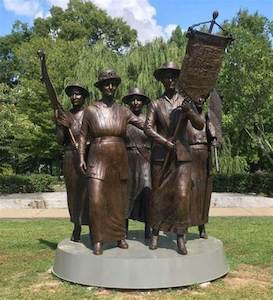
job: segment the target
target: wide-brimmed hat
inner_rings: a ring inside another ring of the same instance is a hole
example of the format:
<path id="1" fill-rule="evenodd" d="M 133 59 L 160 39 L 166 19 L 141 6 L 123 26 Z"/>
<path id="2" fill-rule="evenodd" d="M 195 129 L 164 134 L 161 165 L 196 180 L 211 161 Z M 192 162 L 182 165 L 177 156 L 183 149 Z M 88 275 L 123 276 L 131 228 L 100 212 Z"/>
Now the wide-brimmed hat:
<path id="1" fill-rule="evenodd" d="M 113 80 L 117 82 L 117 86 L 118 85 L 121 83 L 121 79 L 116 73 L 114 70 L 104 70 L 99 73 L 98 80 L 94 85 L 98 88 L 102 85 L 102 83 L 108 80 Z"/>
<path id="2" fill-rule="evenodd" d="M 174 72 L 178 76 L 180 72 L 180 67 L 179 69 L 178 65 L 173 62 L 166 62 L 158 69 L 154 71 L 154 76 L 157 80 L 161 80 L 162 76 L 166 71 L 170 71 Z"/>
<path id="3" fill-rule="evenodd" d="M 75 82 L 71 84 L 67 86 L 66 85 L 65 92 L 69 97 L 71 95 L 72 89 L 76 88 L 80 90 L 81 93 L 84 97 L 85 98 L 89 97 L 89 92 L 83 85 L 78 82 Z"/>
<path id="4" fill-rule="evenodd" d="M 127 95 L 122 98 L 122 102 L 126 104 L 129 104 L 133 97 L 134 96 L 139 96 L 141 100 L 142 100 L 144 104 L 148 104 L 150 101 L 149 97 L 145 95 L 143 91 L 140 88 L 136 87 L 129 90 Z"/>

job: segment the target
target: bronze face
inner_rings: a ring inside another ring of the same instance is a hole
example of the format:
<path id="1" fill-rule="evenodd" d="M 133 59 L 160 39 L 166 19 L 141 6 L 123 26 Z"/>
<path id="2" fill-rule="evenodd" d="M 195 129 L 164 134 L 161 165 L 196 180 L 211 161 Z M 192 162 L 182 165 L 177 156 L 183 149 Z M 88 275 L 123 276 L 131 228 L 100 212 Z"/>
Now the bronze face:
<path id="1" fill-rule="evenodd" d="M 176 88 L 176 84 L 178 77 L 177 73 L 176 73 L 171 70 L 167 70 L 162 73 L 160 80 L 164 86 L 165 90 L 174 90 Z"/>
<path id="2" fill-rule="evenodd" d="M 116 80 L 110 79 L 102 82 L 100 86 L 100 90 L 102 94 L 102 97 L 106 97 L 106 98 L 110 97 L 114 97 L 116 90 L 118 86 L 118 84 Z"/>
<path id="3" fill-rule="evenodd" d="M 73 107 L 79 107 L 83 106 L 85 99 L 85 98 L 79 88 L 75 87 L 74 86 L 71 90 L 70 97 L 71 105 L 72 103 Z"/>
<path id="4" fill-rule="evenodd" d="M 198 111 L 201 112 L 201 111 L 206 100 L 204 97 L 200 97 L 196 100 L 195 101 L 195 105 Z"/>
<path id="5" fill-rule="evenodd" d="M 137 115 L 140 114 L 144 105 L 144 103 L 141 97 L 137 95 L 133 95 L 129 103 L 130 110 L 135 114 Z"/>

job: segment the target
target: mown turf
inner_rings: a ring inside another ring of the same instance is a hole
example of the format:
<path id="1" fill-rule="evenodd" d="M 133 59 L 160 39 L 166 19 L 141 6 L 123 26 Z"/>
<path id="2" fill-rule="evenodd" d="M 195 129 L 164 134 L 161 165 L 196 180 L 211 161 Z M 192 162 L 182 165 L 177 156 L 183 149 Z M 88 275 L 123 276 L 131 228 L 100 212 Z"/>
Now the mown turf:
<path id="1" fill-rule="evenodd" d="M 90 288 L 65 282 L 56 278 L 48 271 L 53 264 L 55 250 L 58 242 L 69 236 L 72 230 L 72 226 L 67 220 L 17 220 L 11 221 L 1 220 L 0 225 L 0 299 L 122 299 L 233 299 L 273 299 L 273 218 L 267 217 L 245 217 L 241 218 L 237 217 L 210 218 L 210 224 L 206 227 L 209 234 L 222 240 L 224 244 L 225 250 L 231 269 L 229 275 L 222 279 L 214 281 L 206 289 L 196 285 L 192 287 L 151 291 L 120 291 L 97 288 Z M 143 229 L 142 224 L 135 222 L 130 222 L 130 229 Z M 196 228 L 192 228 L 191 232 L 197 232 Z M 83 232 L 88 232 L 86 227 Z"/>

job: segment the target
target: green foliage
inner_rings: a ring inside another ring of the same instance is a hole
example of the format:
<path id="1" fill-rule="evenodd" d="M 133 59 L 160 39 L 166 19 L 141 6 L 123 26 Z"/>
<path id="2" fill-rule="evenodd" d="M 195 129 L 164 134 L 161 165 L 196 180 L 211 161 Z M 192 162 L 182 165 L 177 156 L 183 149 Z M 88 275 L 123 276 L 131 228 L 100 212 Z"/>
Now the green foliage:
<path id="1" fill-rule="evenodd" d="M 8 167 L 7 164 L 12 167 L 15 172 L 17 170 L 28 162 L 30 157 L 35 149 L 35 145 L 34 143 L 35 137 L 38 133 L 39 127 L 32 122 L 31 121 L 26 114 L 22 113 L 15 104 L 19 92 L 17 88 L 12 89 L 2 84 L 0 87 L 0 97 L 4 104 L 0 104 L 0 117 L 1 121 L 0 134 L 0 168 L 2 167 L 5 172 Z"/>
<path id="2" fill-rule="evenodd" d="M 268 168 L 268 162 L 264 164 L 264 154 L 258 139 L 252 139 L 249 135 L 255 136 L 257 132 L 257 127 L 263 127 L 265 131 L 265 138 L 272 144 L 273 117 L 272 113 L 273 105 L 272 89 L 273 71 L 272 46 L 271 42 L 272 32 L 272 22 L 257 14 L 249 15 L 247 11 L 240 11 L 236 17 L 231 22 L 225 24 L 226 29 L 232 33 L 235 39 L 234 43 L 227 53 L 218 84 L 218 88 L 224 100 L 224 115 L 223 119 L 224 123 L 224 134 L 229 137 L 232 147 L 232 156 L 238 155 L 247 158 L 248 163 L 259 163 L 262 168 Z"/>
<path id="3" fill-rule="evenodd" d="M 174 31 L 173 31 L 170 39 L 169 42 L 173 42 L 176 43 L 177 47 L 182 49 L 185 48 L 187 43 L 186 32 L 182 32 L 180 25 L 179 27 L 178 25 Z"/>
<path id="4" fill-rule="evenodd" d="M 245 157 L 237 155 L 232 156 L 232 146 L 229 138 L 227 136 L 224 140 L 220 153 L 219 158 L 220 170 L 221 174 L 227 175 L 242 174 L 246 173 L 248 171 L 248 167 L 247 160 Z"/>
<path id="5" fill-rule="evenodd" d="M 31 175 L 18 175 L 6 176 L 0 175 L 0 193 L 23 193 L 44 192 L 48 192 L 53 191 L 52 185 L 58 183 L 58 181 L 57 177 L 55 177 L 45 174 L 33 174 Z"/>
<path id="6" fill-rule="evenodd" d="M 88 87 L 91 93 L 90 102 L 100 98 L 100 91 L 94 87 L 99 70 L 111 68 L 115 69 L 122 79 L 116 97 L 119 102 L 129 88 L 139 85 L 151 99 L 156 99 L 162 92 L 162 85 L 153 78 L 153 71 L 166 61 L 171 60 L 180 64 L 184 54 L 186 45 L 186 37 L 179 27 L 174 30 L 169 41 L 158 39 L 144 45 L 135 44 L 136 33 L 119 19 L 113 19 L 87 1 L 71 0 L 66 10 L 53 6 L 51 10 L 51 15 L 45 19 L 36 19 L 32 28 L 20 22 L 15 23 L 12 33 L 0 39 L 0 80 L 5 83 L 0 85 L 0 118 L 4 120 L 0 129 L 0 169 L 7 172 L 23 173 L 27 171 L 38 172 L 41 165 L 51 166 L 62 157 L 62 150 L 55 141 L 55 126 L 52 120 L 53 112 L 44 86 L 40 81 L 40 68 L 36 50 L 43 48 L 47 56 L 48 70 L 60 101 L 66 109 L 70 109 L 70 101 L 64 92 L 65 86 L 74 80 L 78 80 Z M 272 87 L 273 73 L 272 42 L 273 23 L 258 14 L 249 15 L 247 11 L 242 11 L 230 22 L 226 22 L 223 26 L 233 34 L 236 40 L 227 52 L 218 82 L 218 89 L 223 99 L 223 129 L 226 143 L 219 155 L 221 172 L 227 175 L 244 173 L 256 169 L 273 170 L 272 148 L 273 140 L 273 92 Z"/>
<path id="7" fill-rule="evenodd" d="M 27 24 L 23 23 L 19 21 L 16 21 L 13 26 L 11 34 L 9 34 L 3 37 L 0 37 L 0 83 L 5 83 L 9 85 L 13 85 L 17 83 L 18 70 L 17 65 L 17 58 L 14 49 L 24 42 L 28 42 L 31 36 L 31 31 Z"/>
<path id="8" fill-rule="evenodd" d="M 273 196 L 273 174 L 258 174 L 254 173 L 250 174 L 244 173 L 246 174 L 240 174 L 228 175 L 218 174 L 214 176 L 213 187 L 213 192 L 223 192 L 244 193 L 252 193 L 263 194 Z"/>
<path id="9" fill-rule="evenodd" d="M 112 51 L 102 43 L 96 43 L 93 47 L 85 46 L 82 51 L 78 62 L 75 66 L 75 77 L 80 79 L 85 85 L 87 85 L 92 95 L 92 99 L 100 99 L 100 91 L 92 85 L 97 81 L 97 74 L 103 69 L 107 69 L 111 68 L 115 69 L 122 79 L 122 82 L 118 89 L 116 97 L 119 100 L 126 94 L 129 88 L 137 86 L 142 88 L 151 99 L 157 99 L 162 92 L 162 85 L 156 81 L 153 75 L 154 70 L 167 61 L 170 60 L 174 61 L 179 64 L 184 53 L 185 49 L 179 49 L 175 43 L 166 43 L 162 39 L 158 39 L 143 46 L 134 47 L 129 51 L 123 54 L 119 54 Z"/>
<path id="10" fill-rule="evenodd" d="M 272 250 L 273 236 L 270 231 L 273 225 L 273 217 L 212 217 L 206 231 L 223 242 L 228 263 L 231 270 L 228 276 L 218 280 L 213 280 L 208 288 L 194 287 L 141 291 L 121 291 L 112 289 L 90 288 L 76 284 L 72 284 L 59 279 L 48 272 L 52 266 L 56 252 L 56 248 L 58 243 L 69 236 L 72 230 L 72 224 L 66 220 L 1 220 L 0 227 L 0 244 L 1 262 L 4 267 L 0 268 L 0 286 L 2 299 L 54 300 L 65 299 L 130 299 L 135 298 L 169 300 L 185 299 L 190 300 L 204 299 L 211 300 L 232 300 L 236 299 L 261 300 L 267 300 L 272 299 L 272 274 L 273 269 L 272 256 Z M 130 222 L 130 229 L 144 231 L 143 224 L 136 222 Z M 86 235 L 88 230 L 85 225 L 83 230 Z M 197 232 L 196 228 L 191 228 L 192 231 Z"/>
<path id="11" fill-rule="evenodd" d="M 70 0 L 67 9 L 63 10 L 62 8 L 53 6 L 50 10 L 51 15 L 45 19 L 37 18 L 34 22 L 33 30 L 36 35 L 44 37 L 51 35 L 55 38 L 70 41 L 81 39 L 85 39 L 88 43 L 93 44 L 98 41 L 102 41 L 113 50 L 118 50 L 124 47 L 128 47 L 136 41 L 136 31 L 132 29 L 120 18 L 112 18 L 107 15 L 105 11 L 98 9 L 95 5 L 88 1 L 74 0 Z"/>

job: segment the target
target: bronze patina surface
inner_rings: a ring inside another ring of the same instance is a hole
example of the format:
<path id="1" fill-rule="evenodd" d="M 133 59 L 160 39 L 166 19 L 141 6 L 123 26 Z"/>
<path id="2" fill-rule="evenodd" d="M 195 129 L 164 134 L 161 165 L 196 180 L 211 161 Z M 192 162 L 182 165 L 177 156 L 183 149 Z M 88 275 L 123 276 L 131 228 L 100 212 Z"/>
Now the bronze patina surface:
<path id="1" fill-rule="evenodd" d="M 159 99 L 152 101 L 149 107 L 145 127 L 145 132 L 149 137 L 153 139 L 153 144 L 151 157 L 152 165 L 152 182 L 153 190 L 150 213 L 151 217 L 151 225 L 153 233 L 150 245 L 150 249 L 157 249 L 158 234 L 160 230 L 167 231 L 172 231 L 177 233 L 177 240 L 178 252 L 182 254 L 187 254 L 185 242 L 185 236 L 189 222 L 189 216 L 191 184 L 191 164 L 192 158 L 187 136 L 187 125 L 189 120 L 196 129 L 202 129 L 204 125 L 203 121 L 197 113 L 193 104 L 177 93 L 176 89 L 176 85 L 179 73 L 176 71 L 179 69 L 174 63 L 165 63 L 159 70 L 155 72 L 155 77 L 159 79 L 163 84 L 165 88 L 165 92 Z M 171 151 L 172 155 L 171 163 L 168 169 L 163 171 L 168 174 L 165 175 L 162 184 L 160 181 L 162 166 L 168 151 Z M 175 130 L 177 137 L 175 141 L 172 140 Z"/>
<path id="2" fill-rule="evenodd" d="M 188 134 L 189 142 L 192 152 L 192 170 L 191 174 L 192 180 L 192 187 L 190 205 L 190 222 L 191 226 L 199 226 L 199 234 L 201 238 L 208 238 L 205 229 L 205 225 L 208 221 L 208 217 L 211 197 L 212 189 L 212 147 L 216 142 L 216 136 L 215 129 L 208 116 L 203 110 L 204 98 L 200 98 L 196 103 L 197 110 L 200 116 L 203 120 L 205 124 L 204 128 L 201 130 L 197 130 L 188 122 Z"/>
<path id="3" fill-rule="evenodd" d="M 149 208 L 151 193 L 151 181 L 150 158 L 151 143 L 147 136 L 146 136 L 142 130 L 132 125 L 128 125 L 126 135 L 126 145 L 128 153 L 129 165 L 128 192 L 129 203 L 128 212 L 128 219 L 139 220 L 137 221 L 145 222 L 145 237 L 147 240 L 150 236 L 149 217 Z M 129 105 L 130 110 L 140 119 L 144 122 L 146 117 L 142 112 L 143 106 L 151 101 L 149 99 L 139 88 L 134 88 L 129 90 L 127 95 L 122 98 L 123 102 Z"/>
<path id="4" fill-rule="evenodd" d="M 67 198 L 70 220 L 74 223 L 74 227 L 71 240 L 76 241 L 80 241 L 81 225 L 88 225 L 88 211 L 87 207 L 88 203 L 87 198 L 87 181 L 80 170 L 79 165 L 79 155 L 77 145 L 78 145 L 84 110 L 84 106 L 85 98 L 89 96 L 89 91 L 77 82 L 67 86 L 64 90 L 69 97 L 72 105 L 72 110 L 65 112 L 57 97 L 55 90 L 51 81 L 47 70 L 45 53 L 41 49 L 38 53 L 41 63 L 41 80 L 45 83 L 49 97 L 53 107 L 56 124 L 56 135 L 58 143 L 65 146 L 63 165 L 63 170 L 67 194 Z"/>
<path id="5" fill-rule="evenodd" d="M 126 221 L 128 205 L 127 183 L 128 177 L 128 158 L 125 143 L 127 125 L 131 124 L 139 128 L 143 128 L 143 121 L 136 116 L 127 108 L 115 102 L 114 96 L 120 80 L 117 74 L 112 70 L 107 70 L 100 73 L 99 78 L 95 85 L 99 88 L 102 94 L 102 98 L 91 105 L 85 111 L 83 119 L 79 149 L 81 158 L 80 166 L 82 170 L 88 178 L 89 206 L 89 220 L 90 232 L 92 229 L 92 238 L 94 245 L 94 254 L 102 254 L 102 243 L 109 241 L 117 241 L 119 248 L 128 248 L 125 238 L 126 234 Z M 87 161 L 84 159 L 86 140 L 90 140 L 90 148 Z"/>

